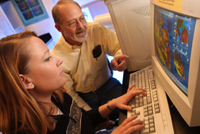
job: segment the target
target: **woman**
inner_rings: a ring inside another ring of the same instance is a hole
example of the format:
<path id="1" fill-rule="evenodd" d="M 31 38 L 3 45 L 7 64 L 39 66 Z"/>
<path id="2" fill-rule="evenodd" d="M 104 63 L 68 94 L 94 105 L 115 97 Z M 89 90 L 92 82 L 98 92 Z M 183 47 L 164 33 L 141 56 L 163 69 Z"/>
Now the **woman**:
<path id="1" fill-rule="evenodd" d="M 142 93 L 144 95 L 146 95 L 143 89 L 136 89 L 130 90 L 134 85 L 128 89 L 128 92 L 124 95 L 110 101 L 106 104 L 86 112 L 78 107 L 68 94 L 67 95 L 62 87 L 66 82 L 63 71 L 60 65 L 61 65 L 63 61 L 50 53 L 45 43 L 41 40 L 32 32 L 25 32 L 6 37 L 0 40 L 0 107 L 0 131 L 4 134 L 8 134 L 12 133 L 16 134 L 61 134 L 72 133 L 79 134 L 77 133 L 87 134 L 94 133 L 92 128 L 93 128 L 98 124 L 104 121 L 110 112 L 116 107 L 125 110 L 131 110 L 131 107 L 126 105 L 128 102 L 134 95 Z M 127 134 L 144 127 L 143 122 L 139 120 L 134 120 L 138 116 L 133 116 L 128 118 L 118 127 L 111 133 L 113 134 L 122 133 Z"/>

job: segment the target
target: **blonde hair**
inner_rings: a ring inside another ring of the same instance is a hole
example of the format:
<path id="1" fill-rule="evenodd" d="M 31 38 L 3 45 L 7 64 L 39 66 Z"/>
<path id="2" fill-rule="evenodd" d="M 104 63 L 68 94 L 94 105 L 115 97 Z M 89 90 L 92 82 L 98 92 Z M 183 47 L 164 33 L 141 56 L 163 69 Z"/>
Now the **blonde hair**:
<path id="1" fill-rule="evenodd" d="M 31 37 L 36 36 L 36 34 L 32 32 L 25 32 L 6 37 L 0 40 L 0 131 L 4 134 L 4 133 L 8 134 L 12 133 L 16 134 L 18 132 L 22 133 L 35 134 L 45 134 L 48 130 L 52 131 L 55 127 L 55 122 L 54 124 L 53 119 L 48 117 L 36 101 L 28 92 L 25 88 L 18 74 L 25 74 L 30 71 L 27 65 L 29 61 L 30 57 L 29 43 Z M 63 101 L 62 98 L 61 92 L 55 93 L 60 97 L 59 101 Z"/>
<path id="2" fill-rule="evenodd" d="M 61 21 L 62 21 L 58 11 L 59 6 L 62 5 L 66 4 L 67 3 L 74 3 L 75 4 L 81 9 L 80 5 L 76 2 L 72 0 L 59 0 L 55 6 L 53 7 L 52 11 L 52 15 L 55 23 L 61 23 Z"/>

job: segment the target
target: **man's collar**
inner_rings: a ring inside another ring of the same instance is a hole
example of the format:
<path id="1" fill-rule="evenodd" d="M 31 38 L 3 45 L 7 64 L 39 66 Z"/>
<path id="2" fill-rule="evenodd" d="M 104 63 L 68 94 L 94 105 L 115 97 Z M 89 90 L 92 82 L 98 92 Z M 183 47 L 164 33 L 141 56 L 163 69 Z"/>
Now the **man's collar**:
<path id="1" fill-rule="evenodd" d="M 73 50 L 81 48 L 81 46 L 84 44 L 82 43 L 83 44 L 78 46 L 76 45 L 72 45 L 68 43 L 65 39 L 63 35 L 62 34 L 62 39 L 64 43 L 64 45 L 65 45 L 71 49 L 73 49 Z"/>

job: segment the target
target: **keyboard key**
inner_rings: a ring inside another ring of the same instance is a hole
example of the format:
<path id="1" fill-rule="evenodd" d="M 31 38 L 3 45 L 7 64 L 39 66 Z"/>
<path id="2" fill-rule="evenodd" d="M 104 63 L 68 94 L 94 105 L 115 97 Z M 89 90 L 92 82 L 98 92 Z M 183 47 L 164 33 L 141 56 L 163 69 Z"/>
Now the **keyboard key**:
<path id="1" fill-rule="evenodd" d="M 150 123 L 150 129 L 154 127 L 154 123 Z"/>
<path id="2" fill-rule="evenodd" d="M 148 134 L 149 133 L 149 129 L 142 129 L 140 132 L 140 134 Z"/>
<path id="3" fill-rule="evenodd" d="M 150 133 L 154 133 L 155 132 L 155 128 L 154 127 L 150 127 L 149 131 Z"/>
<path id="4" fill-rule="evenodd" d="M 154 114 L 153 113 L 153 110 L 151 110 L 147 113 L 150 115 Z"/>
<path id="5" fill-rule="evenodd" d="M 160 109 L 155 109 L 155 113 L 160 113 Z"/>

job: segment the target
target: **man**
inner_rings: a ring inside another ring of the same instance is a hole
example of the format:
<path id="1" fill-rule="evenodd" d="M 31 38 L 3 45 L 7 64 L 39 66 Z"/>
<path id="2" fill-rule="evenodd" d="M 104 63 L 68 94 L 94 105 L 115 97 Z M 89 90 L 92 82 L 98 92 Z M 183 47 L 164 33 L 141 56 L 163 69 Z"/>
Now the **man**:
<path id="1" fill-rule="evenodd" d="M 111 62 L 111 69 L 122 71 L 126 69 L 126 64 L 125 59 L 130 58 L 127 56 L 122 54 L 116 35 L 102 25 L 98 23 L 90 22 L 92 23 L 87 23 L 79 5 L 75 2 L 71 0 L 59 0 L 52 10 L 52 14 L 55 22 L 55 26 L 58 31 L 62 33 L 61 37 L 53 48 L 52 53 L 57 56 L 62 58 L 63 62 L 62 66 L 65 73 L 65 77 L 67 78 L 67 82 L 64 87 L 66 88 L 69 95 L 76 101 L 78 105 L 88 111 L 92 107 L 96 107 L 106 103 L 110 100 L 115 98 L 121 95 L 121 85 L 118 80 L 112 77 L 109 67 L 107 59 L 106 54 L 113 55 L 115 58 Z M 118 110 L 116 109 L 109 115 L 110 119 L 114 119 L 118 118 Z"/>

